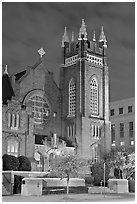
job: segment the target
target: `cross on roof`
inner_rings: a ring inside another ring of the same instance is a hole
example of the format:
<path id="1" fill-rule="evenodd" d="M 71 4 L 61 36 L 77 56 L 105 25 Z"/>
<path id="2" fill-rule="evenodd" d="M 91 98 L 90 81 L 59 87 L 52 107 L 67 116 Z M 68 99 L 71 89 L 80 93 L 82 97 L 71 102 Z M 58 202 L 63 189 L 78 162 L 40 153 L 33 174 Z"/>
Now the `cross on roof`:
<path id="1" fill-rule="evenodd" d="M 45 56 L 45 52 L 43 48 L 40 48 L 38 51 L 38 52 L 39 53 L 41 60 L 44 54 Z"/>

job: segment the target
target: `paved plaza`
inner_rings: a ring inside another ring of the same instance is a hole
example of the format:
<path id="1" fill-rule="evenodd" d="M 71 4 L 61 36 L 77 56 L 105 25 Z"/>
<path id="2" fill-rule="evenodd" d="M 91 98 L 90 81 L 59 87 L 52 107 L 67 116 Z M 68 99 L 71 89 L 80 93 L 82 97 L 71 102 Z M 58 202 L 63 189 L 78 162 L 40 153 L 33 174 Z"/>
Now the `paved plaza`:
<path id="1" fill-rule="evenodd" d="M 97 202 L 95 201 L 102 202 L 128 202 L 135 201 L 135 194 L 133 193 L 129 193 L 125 194 L 106 194 L 105 196 L 100 194 L 69 194 L 68 196 L 65 194 L 53 195 L 53 194 L 48 195 L 36 196 L 21 196 L 20 194 L 7 196 L 3 196 L 2 199 L 3 202 Z"/>

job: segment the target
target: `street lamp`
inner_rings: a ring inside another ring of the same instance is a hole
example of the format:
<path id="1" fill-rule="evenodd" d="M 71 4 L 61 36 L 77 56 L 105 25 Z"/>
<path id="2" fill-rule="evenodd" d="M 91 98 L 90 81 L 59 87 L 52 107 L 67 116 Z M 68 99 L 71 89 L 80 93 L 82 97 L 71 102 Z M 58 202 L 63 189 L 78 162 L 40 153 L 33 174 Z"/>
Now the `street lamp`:
<path id="1" fill-rule="evenodd" d="M 57 121 L 55 121 L 57 113 L 58 112 L 54 112 L 53 115 L 53 121 L 54 119 L 53 124 L 54 125 L 53 132 L 54 130 L 53 137 L 53 144 L 54 148 L 57 148 L 57 133 L 55 133 L 55 122 Z"/>

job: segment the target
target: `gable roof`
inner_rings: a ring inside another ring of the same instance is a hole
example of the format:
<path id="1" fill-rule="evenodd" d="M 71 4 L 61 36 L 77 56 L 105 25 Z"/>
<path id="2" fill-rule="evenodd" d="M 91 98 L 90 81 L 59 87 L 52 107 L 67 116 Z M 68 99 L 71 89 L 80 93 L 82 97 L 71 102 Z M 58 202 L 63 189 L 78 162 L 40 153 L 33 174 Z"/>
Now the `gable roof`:
<path id="1" fill-rule="evenodd" d="M 28 66 L 27 69 L 24 70 L 16 74 L 14 74 L 15 78 L 15 81 L 19 81 L 18 82 L 22 81 L 22 79 L 23 79 L 29 74 L 30 70 L 30 69 L 34 69 L 40 64 L 41 64 L 42 61 L 41 60 L 37 62 L 32 66 Z"/>
<path id="2" fill-rule="evenodd" d="M 11 100 L 12 96 L 15 96 L 14 91 L 12 87 L 10 79 L 8 75 L 7 74 L 3 74 L 2 79 L 2 98 L 3 104 L 7 104 L 7 100 Z"/>

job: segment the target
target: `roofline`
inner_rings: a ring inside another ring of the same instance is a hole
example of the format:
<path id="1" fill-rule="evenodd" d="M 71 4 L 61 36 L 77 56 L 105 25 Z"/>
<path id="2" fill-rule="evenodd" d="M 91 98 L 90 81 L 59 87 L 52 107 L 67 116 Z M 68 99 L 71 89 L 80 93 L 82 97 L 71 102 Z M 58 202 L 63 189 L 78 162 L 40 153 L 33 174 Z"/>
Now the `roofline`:
<path id="1" fill-rule="evenodd" d="M 112 101 L 111 100 L 110 105 L 113 104 L 124 103 L 128 101 L 133 101 L 134 100 L 135 102 L 135 97 L 130 97 L 132 98 L 127 98 L 119 100 Z"/>

